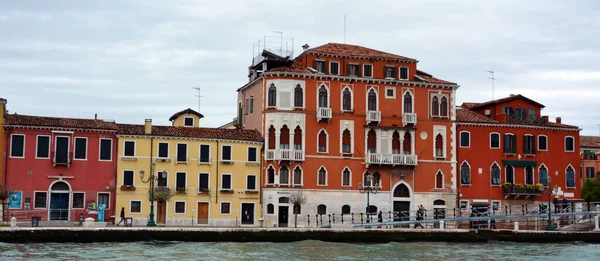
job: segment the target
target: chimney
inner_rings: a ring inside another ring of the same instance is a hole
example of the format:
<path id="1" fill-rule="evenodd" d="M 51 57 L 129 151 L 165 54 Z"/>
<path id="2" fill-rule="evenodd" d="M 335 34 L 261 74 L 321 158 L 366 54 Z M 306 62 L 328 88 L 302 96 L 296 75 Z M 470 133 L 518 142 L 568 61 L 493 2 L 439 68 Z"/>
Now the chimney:
<path id="1" fill-rule="evenodd" d="M 145 119 L 145 134 L 152 134 L 152 119 Z"/>
<path id="2" fill-rule="evenodd" d="M 97 120 L 97 113 L 95 113 L 94 119 Z"/>
<path id="3" fill-rule="evenodd" d="M 301 47 L 303 47 L 303 51 L 307 51 L 308 50 L 310 46 L 307 44 L 306 44 Z"/>
<path id="4" fill-rule="evenodd" d="M 6 107 L 7 100 L 2 98 L 0 98 L 0 123 L 3 123 L 4 121 L 4 115 L 9 113 L 7 112 Z"/>
<path id="5" fill-rule="evenodd" d="M 561 117 L 556 117 L 556 123 L 558 124 L 562 124 L 562 122 Z"/>

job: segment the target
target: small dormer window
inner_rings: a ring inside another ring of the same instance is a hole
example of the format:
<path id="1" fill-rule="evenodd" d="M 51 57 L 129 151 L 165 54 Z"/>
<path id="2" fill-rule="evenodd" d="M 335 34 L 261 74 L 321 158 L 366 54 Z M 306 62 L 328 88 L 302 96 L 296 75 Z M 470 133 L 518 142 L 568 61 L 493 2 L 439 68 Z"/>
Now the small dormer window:
<path id="1" fill-rule="evenodd" d="M 385 66 L 384 70 L 385 76 L 384 74 L 385 78 L 395 78 L 395 67 L 389 66 Z"/>
<path id="2" fill-rule="evenodd" d="M 348 75 L 351 76 L 359 76 L 359 65 L 357 64 L 349 64 L 348 67 Z"/>
<path id="3" fill-rule="evenodd" d="M 315 62 L 315 70 L 316 70 L 321 73 L 326 73 L 325 66 L 325 61 L 321 61 L 317 60 Z"/>
<path id="4" fill-rule="evenodd" d="M 185 117 L 184 120 L 184 127 L 194 127 L 194 118 L 192 117 Z"/>

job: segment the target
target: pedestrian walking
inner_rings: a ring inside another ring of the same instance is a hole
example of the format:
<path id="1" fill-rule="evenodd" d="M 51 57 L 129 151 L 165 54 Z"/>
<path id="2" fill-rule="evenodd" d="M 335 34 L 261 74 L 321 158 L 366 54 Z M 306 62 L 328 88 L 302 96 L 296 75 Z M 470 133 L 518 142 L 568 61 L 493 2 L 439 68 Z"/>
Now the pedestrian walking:
<path id="1" fill-rule="evenodd" d="M 379 211 L 378 216 L 378 223 L 382 223 L 383 221 L 382 211 Z M 380 228 L 381 228 L 381 224 L 377 227 Z"/>
<path id="2" fill-rule="evenodd" d="M 420 204 L 418 211 L 417 209 L 417 213 L 416 220 L 423 220 L 423 218 L 425 210 L 423 206 L 421 205 Z M 420 222 L 416 222 L 418 223 L 415 223 L 415 228 L 419 227 L 424 228 L 422 224 Z"/>
<path id="3" fill-rule="evenodd" d="M 125 211 L 124 207 L 122 207 L 120 215 L 121 220 L 120 221 L 117 225 L 118 227 L 123 221 L 124 223 L 125 217 Z"/>
<path id="4" fill-rule="evenodd" d="M 559 206 L 558 199 L 556 196 L 553 200 L 554 208 L 554 213 L 556 214 L 558 211 Z"/>

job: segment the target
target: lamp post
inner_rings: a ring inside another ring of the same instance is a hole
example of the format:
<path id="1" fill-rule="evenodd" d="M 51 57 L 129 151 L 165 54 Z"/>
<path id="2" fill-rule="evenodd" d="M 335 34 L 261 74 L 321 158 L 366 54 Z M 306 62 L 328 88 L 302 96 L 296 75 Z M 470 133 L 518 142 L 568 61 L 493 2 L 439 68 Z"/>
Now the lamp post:
<path id="1" fill-rule="evenodd" d="M 145 172 L 142 168 L 139 173 L 140 173 L 140 178 L 143 183 L 150 183 L 150 214 L 149 219 L 147 223 L 147 227 L 155 227 L 156 223 L 154 219 L 154 185 L 156 178 L 154 171 L 156 165 L 155 161 L 151 163 L 151 168 L 149 176 L 147 180 L 144 180 Z"/>
<path id="2" fill-rule="evenodd" d="M 366 177 L 365 183 L 366 182 L 368 182 L 368 184 L 362 184 L 360 181 L 358 184 L 359 192 L 362 194 L 367 194 L 367 202 L 366 211 L 367 219 L 367 223 L 370 223 L 370 217 L 369 213 L 370 203 L 370 194 L 375 194 L 380 190 L 379 185 L 380 184 L 376 181 L 374 185 L 373 183 L 374 177 L 371 173 L 368 173 Z"/>
<path id="3" fill-rule="evenodd" d="M 551 216 L 551 210 L 550 206 L 551 202 L 551 195 L 553 195 L 557 192 L 558 188 L 558 185 L 555 185 L 553 190 L 550 190 L 550 188 L 551 178 L 549 174 L 547 178 L 548 188 L 548 204 L 547 208 L 548 218 L 546 230 L 548 231 L 552 231 L 554 230 L 552 225 Z"/>

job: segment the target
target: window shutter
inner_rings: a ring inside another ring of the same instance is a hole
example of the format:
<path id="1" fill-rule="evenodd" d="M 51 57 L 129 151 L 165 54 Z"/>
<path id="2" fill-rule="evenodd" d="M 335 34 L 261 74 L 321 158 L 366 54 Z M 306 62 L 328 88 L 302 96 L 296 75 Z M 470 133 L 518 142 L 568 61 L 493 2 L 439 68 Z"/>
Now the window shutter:
<path id="1" fill-rule="evenodd" d="M 392 77 L 395 79 L 398 79 L 398 75 L 397 74 L 398 72 L 396 67 L 392 67 L 393 73 Z"/>
<path id="2" fill-rule="evenodd" d="M 514 135 L 512 135 L 512 143 L 511 152 L 516 152 L 516 145 L 517 141 L 516 140 L 516 136 Z"/>
<path id="3" fill-rule="evenodd" d="M 349 76 L 350 76 L 350 66 L 352 65 L 348 64 L 347 67 L 346 75 Z"/>
<path id="4" fill-rule="evenodd" d="M 529 150 L 528 145 L 529 147 L 528 141 L 528 137 L 526 136 L 524 136 L 523 141 L 523 150 L 524 154 L 527 154 Z"/>
<path id="5" fill-rule="evenodd" d="M 360 65 L 356 65 L 356 73 L 358 77 L 361 77 L 361 67 Z"/>
<path id="6" fill-rule="evenodd" d="M 317 67 L 317 60 L 314 60 L 313 64 L 313 68 L 316 70 L 318 70 Z"/>

